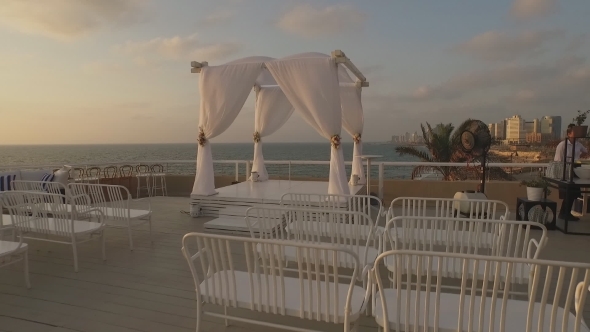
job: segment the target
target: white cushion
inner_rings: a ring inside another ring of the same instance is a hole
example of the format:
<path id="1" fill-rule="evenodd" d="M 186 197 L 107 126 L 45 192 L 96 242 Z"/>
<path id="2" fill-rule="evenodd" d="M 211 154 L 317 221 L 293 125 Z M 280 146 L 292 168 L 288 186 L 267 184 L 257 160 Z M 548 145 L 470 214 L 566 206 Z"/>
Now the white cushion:
<path id="1" fill-rule="evenodd" d="M 49 173 L 49 174 L 53 173 L 53 171 L 49 169 L 44 169 L 46 170 L 21 170 L 20 173 L 21 180 L 26 181 L 41 181 L 44 175 Z"/>
<path id="2" fill-rule="evenodd" d="M 406 305 L 406 290 L 402 290 L 401 297 L 402 309 L 401 307 L 400 323 L 403 331 L 405 323 L 405 308 L 409 308 L 411 322 L 409 322 L 410 330 L 423 330 L 425 298 L 430 294 L 429 313 L 429 326 L 433 327 L 434 323 L 436 296 L 435 292 L 420 291 L 420 312 L 419 329 L 413 326 L 414 322 L 416 291 L 410 291 L 410 306 Z M 454 294 L 440 293 L 439 310 L 439 331 L 457 331 L 460 303 L 460 295 Z M 528 305 L 528 301 L 509 299 L 506 306 L 506 314 L 505 325 L 506 331 L 513 331 L 517 332 L 526 331 Z M 384 289 L 390 327 L 394 331 L 397 325 L 396 318 L 397 314 L 397 290 L 393 289 Z M 383 326 L 383 312 L 381 300 L 381 293 L 377 293 L 375 300 L 375 318 L 378 325 Z M 471 297 L 465 295 L 463 305 L 463 330 L 467 330 Z M 485 300 L 485 318 L 482 331 L 488 331 L 491 304 L 492 298 L 488 296 Z M 478 330 L 479 321 L 478 317 L 482 298 L 477 295 L 474 299 L 474 330 Z M 502 305 L 502 299 L 496 299 L 494 331 L 499 331 L 499 323 Z M 545 311 L 543 324 L 545 327 L 545 331 L 549 331 L 551 318 L 552 304 L 544 307 Z M 538 303 L 534 308 L 531 331 L 538 331 L 537 325 L 539 320 L 540 306 Z M 556 327 L 560 332 L 564 308 L 558 307 L 556 311 Z M 574 331 L 575 314 L 569 313 L 568 331 Z M 579 330 L 586 332 L 590 331 L 584 322 Z"/>
<path id="3" fill-rule="evenodd" d="M 273 282 L 273 278 L 259 277 L 262 296 L 258 302 L 258 296 L 259 290 L 257 281 L 253 283 L 255 302 L 262 304 L 261 311 L 265 311 L 267 305 L 273 306 L 275 298 L 277 304 L 281 304 L 285 295 L 285 314 L 291 316 L 300 317 L 300 295 L 305 294 L 305 300 L 309 299 L 310 291 L 314 294 L 318 294 L 317 287 L 319 283 L 305 281 L 301 284 L 298 278 L 285 277 L 281 291 L 276 296 L 272 293 L 268 294 L 267 291 L 274 291 L 278 279 Z M 256 278 L 256 274 L 250 275 L 246 272 L 238 271 L 222 271 L 214 274 L 199 285 L 202 299 L 208 302 L 214 302 L 206 297 L 207 281 L 210 294 L 228 294 L 226 293 L 236 291 L 237 307 L 248 309 L 252 308 L 251 300 L 252 296 L 251 278 Z M 321 300 L 331 302 L 329 314 L 333 318 L 334 311 L 335 289 L 338 293 L 339 309 L 338 315 L 341 321 L 344 317 L 344 304 L 346 300 L 350 284 L 336 284 L 329 282 L 330 298 Z M 361 286 L 354 286 L 351 297 L 350 318 L 354 321 L 360 314 L 363 305 L 366 291 Z M 311 303 L 314 319 L 317 312 L 325 313 L 326 309 L 325 301 L 320 304 L 320 310 L 317 309 L 318 302 L 315 298 Z M 326 283 L 322 281 L 319 286 L 321 294 L 325 294 Z M 225 281 L 226 277 L 230 277 L 226 284 L 230 285 L 230 289 L 225 288 L 225 282 L 220 283 L 219 280 Z M 310 303 L 306 301 L 304 307 Z M 235 281 L 235 289 L 232 288 Z"/>
<path id="4" fill-rule="evenodd" d="M 65 187 L 67 187 L 68 183 L 70 167 L 65 166 L 60 169 L 54 172 L 54 182 L 60 183 Z"/>

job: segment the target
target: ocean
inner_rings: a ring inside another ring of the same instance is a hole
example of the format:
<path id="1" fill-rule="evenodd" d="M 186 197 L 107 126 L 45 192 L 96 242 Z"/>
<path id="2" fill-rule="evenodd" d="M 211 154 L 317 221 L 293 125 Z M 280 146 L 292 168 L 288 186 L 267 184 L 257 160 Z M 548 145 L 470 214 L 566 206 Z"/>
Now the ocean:
<path id="1" fill-rule="evenodd" d="M 126 162 L 154 160 L 196 160 L 197 144 L 135 144 L 131 145 L 122 144 L 118 145 L 42 145 L 0 146 L 0 166 L 43 165 L 78 164 L 105 164 L 111 162 Z M 330 157 L 330 146 L 326 143 L 264 143 L 263 150 L 265 160 L 309 160 L 328 161 Z M 253 143 L 212 143 L 213 160 L 253 160 Z M 395 145 L 384 143 L 363 143 L 363 154 L 382 155 L 377 161 L 413 161 L 418 159 L 406 156 L 402 157 L 395 152 Z M 292 165 L 291 171 L 292 176 L 327 177 L 328 173 L 328 166 L 318 165 Z M 169 164 L 169 172 L 175 174 L 194 174 L 195 164 Z M 267 165 L 267 169 L 270 175 L 288 175 L 288 165 Z M 411 169 L 392 169 L 386 168 L 386 176 L 390 177 L 403 178 L 409 176 Z M 215 164 L 215 170 L 217 174 L 235 174 L 235 165 Z M 343 143 L 342 147 L 345 161 L 350 161 L 352 157 L 353 143 Z M 240 174 L 245 174 L 245 164 L 240 169 Z M 374 167 L 372 174 L 376 175 L 378 168 Z M 350 173 L 349 165 L 346 170 Z"/>

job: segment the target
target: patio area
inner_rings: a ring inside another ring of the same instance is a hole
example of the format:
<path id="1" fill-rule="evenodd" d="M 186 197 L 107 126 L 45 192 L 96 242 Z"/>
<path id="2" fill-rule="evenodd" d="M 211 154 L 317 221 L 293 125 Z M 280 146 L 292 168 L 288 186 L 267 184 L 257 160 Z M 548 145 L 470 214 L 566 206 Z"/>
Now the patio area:
<path id="1" fill-rule="evenodd" d="M 0 270 L 0 331 L 111 331 L 115 332 L 124 331 L 195 331 L 196 311 L 194 285 L 187 263 L 180 251 L 182 236 L 190 231 L 203 231 L 203 224 L 212 218 L 194 219 L 180 211 L 189 207 L 190 198 L 166 197 L 152 198 L 154 245 L 149 242 L 147 227 L 135 232 L 135 251 L 129 250 L 126 230 L 119 229 L 106 229 L 107 262 L 102 261 L 98 242 L 90 242 L 80 245 L 78 254 L 80 271 L 76 274 L 72 267 L 71 246 L 30 241 L 29 256 L 32 288 L 28 290 L 24 284 L 21 264 Z M 557 231 L 550 231 L 548 244 L 540 257 L 544 259 L 583 262 L 590 263 L 590 237 L 565 235 Z M 244 311 L 234 312 L 250 318 L 275 322 L 288 320 L 297 326 L 329 331 L 342 331 L 341 326 L 281 317 Z M 221 319 L 204 316 L 202 331 L 270 331 L 275 329 L 235 322 L 227 328 Z M 360 331 L 376 331 L 377 327 L 372 317 L 361 318 Z M 590 322 L 590 306 L 587 300 L 584 315 L 586 322 Z"/>

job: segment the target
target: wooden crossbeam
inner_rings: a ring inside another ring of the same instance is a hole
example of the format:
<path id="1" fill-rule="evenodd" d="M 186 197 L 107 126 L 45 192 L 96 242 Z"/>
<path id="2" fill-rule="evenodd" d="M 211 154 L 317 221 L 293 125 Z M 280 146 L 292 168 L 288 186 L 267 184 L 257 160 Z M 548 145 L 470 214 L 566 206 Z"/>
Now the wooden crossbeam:
<path id="1" fill-rule="evenodd" d="M 191 73 L 199 73 L 201 72 L 201 68 L 208 66 L 208 62 L 204 61 L 203 62 L 191 61 Z"/>
<path id="2" fill-rule="evenodd" d="M 350 59 L 346 56 L 344 52 L 340 50 L 332 51 L 331 56 L 335 59 L 336 63 L 341 63 L 349 69 L 358 79 L 357 83 L 362 87 L 368 87 L 369 85 L 366 78 Z"/>

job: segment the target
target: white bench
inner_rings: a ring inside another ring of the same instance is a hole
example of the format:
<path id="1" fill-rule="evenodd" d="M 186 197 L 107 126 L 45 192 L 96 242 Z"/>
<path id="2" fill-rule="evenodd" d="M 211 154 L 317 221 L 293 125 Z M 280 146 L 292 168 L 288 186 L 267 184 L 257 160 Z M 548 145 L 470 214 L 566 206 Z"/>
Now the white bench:
<path id="1" fill-rule="evenodd" d="M 387 212 L 387 221 L 397 216 L 425 216 L 446 217 L 463 217 L 481 219 L 507 219 L 510 213 L 508 205 L 502 201 L 474 199 L 466 200 L 450 198 L 433 198 L 411 197 L 398 197 L 392 201 Z M 467 211 L 462 216 L 459 210 Z"/>
<path id="2" fill-rule="evenodd" d="M 68 244 L 72 246 L 74 263 L 74 270 L 78 273 L 77 245 L 89 241 L 97 239 L 101 241 L 102 249 L 102 256 L 106 261 L 104 234 L 105 226 L 101 211 L 97 209 L 84 209 L 97 220 L 90 219 L 86 220 L 76 219 L 75 207 L 68 209 L 64 201 L 67 196 L 47 193 L 11 191 L 3 193 L 0 197 L 4 206 L 8 209 L 11 217 L 12 227 L 16 228 L 24 239 L 38 240 L 56 243 Z M 85 201 L 84 207 L 89 204 L 89 198 L 82 195 L 71 197 L 73 201 Z"/>
<path id="3" fill-rule="evenodd" d="M 376 233 L 373 221 L 364 213 L 339 210 L 327 210 L 269 206 L 267 207 L 252 207 L 247 210 L 245 220 L 253 238 L 284 240 L 291 240 L 299 242 L 316 244 L 327 243 L 348 249 L 357 255 L 363 267 L 371 266 L 381 250 L 382 233 Z M 350 267 L 355 261 L 346 261 L 347 256 L 343 256 L 339 261 L 339 267 Z M 284 253 L 287 260 L 295 260 L 294 249 L 287 248 Z M 289 226 L 288 230 L 284 227 L 276 229 L 277 219 L 284 219 L 283 223 Z"/>
<path id="4" fill-rule="evenodd" d="M 225 319 L 227 325 L 232 320 L 272 327 L 301 331 L 305 330 L 295 326 L 284 326 L 268 322 L 260 318 L 256 320 L 227 315 L 227 308 L 239 308 L 265 313 L 344 325 L 344 331 L 350 331 L 351 325 L 355 325 L 364 311 L 370 294 L 362 287 L 355 285 L 359 270 L 359 260 L 354 253 L 341 247 L 297 242 L 260 239 L 201 233 L 189 233 L 184 236 L 182 251 L 187 261 L 194 280 L 197 298 L 197 321 L 196 332 L 200 331 L 202 316 L 208 315 Z M 346 260 L 352 262 L 353 277 L 350 282 L 344 283 L 339 282 L 339 269 L 331 257 L 346 256 Z M 295 272 L 287 271 L 283 253 L 288 248 L 293 248 L 297 253 L 295 262 L 298 268 Z M 219 305 L 225 307 L 225 313 L 221 314 L 205 311 L 205 304 Z"/>
<path id="5" fill-rule="evenodd" d="M 590 280 L 590 264 L 575 263 L 517 258 L 434 252 L 402 250 L 381 253 L 376 262 L 376 266 L 371 272 L 372 280 L 377 284 L 378 292 L 375 297 L 375 306 L 374 313 L 377 324 L 385 330 L 408 331 L 428 330 L 443 331 L 528 331 L 533 332 L 550 331 L 569 332 L 590 331 L 583 320 L 583 312 Z M 438 262 L 445 260 L 457 261 L 460 266 L 464 266 L 463 274 L 454 280 L 460 284 L 460 291 L 446 294 L 442 289 L 447 280 L 442 274 Z M 531 276 L 527 284 L 528 293 L 523 299 L 509 294 L 517 264 L 531 266 Z M 396 280 L 391 286 L 377 267 L 384 261 L 395 262 Z M 491 274 L 486 273 L 481 277 L 474 277 L 467 272 L 473 266 L 481 266 Z M 403 275 L 415 276 L 415 282 L 410 283 L 402 279 Z M 505 281 L 500 276 L 500 271 L 507 271 L 508 276 Z M 419 264 L 406 264 L 411 261 Z"/>
<path id="6" fill-rule="evenodd" d="M 385 232 L 384 250 L 409 250 L 432 251 L 486 255 L 492 256 L 537 259 L 547 242 L 547 231 L 544 225 L 528 221 L 489 220 L 479 219 L 430 217 L 395 217 L 386 224 Z M 446 277 L 458 277 L 463 274 L 462 267 L 458 262 L 444 260 L 441 272 Z M 530 266 L 516 264 L 513 282 L 520 283 L 527 282 L 529 278 Z M 396 267 L 390 262 L 386 261 L 387 268 L 393 273 Z M 481 269 L 476 273 L 480 276 L 485 272 Z M 501 276 L 506 277 L 506 271 L 501 271 Z M 537 231 L 532 229 L 536 227 L 541 229 Z M 474 273 L 472 268 L 469 273 Z"/>
<path id="7" fill-rule="evenodd" d="M 132 230 L 147 223 L 149 227 L 149 231 L 150 241 L 152 238 L 152 227 L 151 218 L 152 212 L 149 198 L 135 199 L 134 201 L 129 191 L 126 187 L 119 185 L 95 184 L 84 183 L 69 183 L 68 188 L 72 195 L 77 195 L 84 194 L 90 197 L 92 207 L 101 211 L 105 219 L 105 224 L 109 227 L 127 229 L 128 233 L 130 251 L 134 249 L 133 242 Z M 131 204 L 135 202 L 144 202 L 146 206 L 142 209 L 135 209 L 131 208 Z"/>

